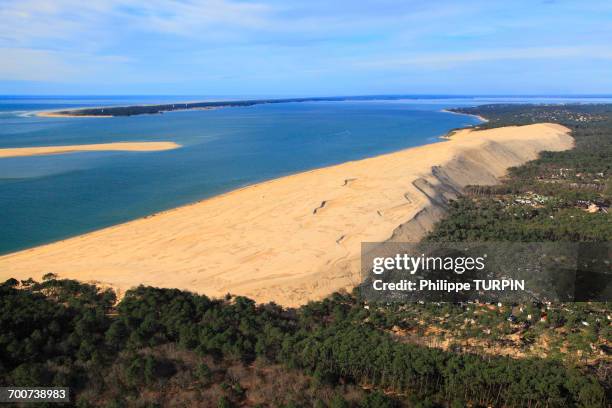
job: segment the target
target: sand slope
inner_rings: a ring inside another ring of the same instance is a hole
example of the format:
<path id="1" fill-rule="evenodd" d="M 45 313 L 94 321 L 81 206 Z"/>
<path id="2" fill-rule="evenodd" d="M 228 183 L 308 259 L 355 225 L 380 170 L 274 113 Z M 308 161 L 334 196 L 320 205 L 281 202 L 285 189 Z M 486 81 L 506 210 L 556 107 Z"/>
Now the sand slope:
<path id="1" fill-rule="evenodd" d="M 9 148 L 0 148 L 0 158 L 29 156 L 59 154 L 90 151 L 155 151 L 175 149 L 182 146 L 172 142 L 123 142 L 95 144 L 56 146 L 31 147 Z"/>
<path id="2" fill-rule="evenodd" d="M 298 305 L 312 299 L 317 299 L 341 288 L 349 288 L 358 282 L 360 242 L 365 241 L 381 241 L 389 239 L 416 240 L 443 214 L 447 200 L 453 197 L 467 184 L 495 183 L 507 168 L 535 158 L 541 150 L 567 150 L 574 145 L 567 128 L 553 124 L 537 124 L 480 131 L 461 130 L 446 141 L 367 159 L 302 173 L 262 183 L 194 204 L 56 243 L 0 257 L 0 280 L 11 277 L 40 279 L 44 273 L 55 272 L 61 277 L 100 282 L 124 290 L 139 284 L 185 289 L 220 297 L 229 292 L 248 296 L 260 301 L 273 301 L 286 305 Z"/>

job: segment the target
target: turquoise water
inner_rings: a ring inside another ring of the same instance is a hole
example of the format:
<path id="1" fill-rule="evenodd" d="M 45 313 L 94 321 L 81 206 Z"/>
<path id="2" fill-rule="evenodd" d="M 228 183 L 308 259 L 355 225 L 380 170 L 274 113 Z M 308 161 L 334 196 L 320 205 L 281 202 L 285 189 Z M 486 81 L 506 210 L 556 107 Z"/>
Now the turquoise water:
<path id="1" fill-rule="evenodd" d="M 123 141 L 173 141 L 183 145 L 180 149 L 161 152 L 93 152 L 33 157 L 0 159 L 0 253 L 5 253 L 69 237 L 216 195 L 246 185 L 310 169 L 367 157 L 437 141 L 437 137 L 452 129 L 478 123 L 477 118 L 440 112 L 445 107 L 476 104 L 474 99 L 288 103 L 203 111 L 190 111 L 117 118 L 40 118 L 33 115 L 33 111 L 74 107 L 162 102 L 199 99 L 159 97 L 85 98 L 0 97 L 0 148 L 13 147 L 99 143 Z"/>

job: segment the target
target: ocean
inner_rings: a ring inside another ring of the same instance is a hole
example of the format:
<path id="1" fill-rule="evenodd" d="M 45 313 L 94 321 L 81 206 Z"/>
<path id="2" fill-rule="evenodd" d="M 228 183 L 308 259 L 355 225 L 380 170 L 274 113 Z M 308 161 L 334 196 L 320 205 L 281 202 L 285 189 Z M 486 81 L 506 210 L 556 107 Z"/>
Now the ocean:
<path id="1" fill-rule="evenodd" d="M 303 171 L 392 152 L 406 148 L 440 141 L 439 137 L 453 129 L 477 124 L 481 121 L 474 117 L 443 112 L 444 108 L 499 102 L 568 102 L 567 98 L 411 98 L 389 101 L 308 102 L 273 104 L 114 118 L 45 118 L 34 116 L 37 111 L 93 106 L 103 106 L 202 100 L 206 97 L 50 97 L 0 96 L 0 148 L 100 143 L 127 141 L 173 141 L 184 146 L 180 149 L 157 152 L 90 152 L 43 156 L 0 159 L 0 253 L 7 253 L 81 234 L 217 195 L 247 185 Z"/>

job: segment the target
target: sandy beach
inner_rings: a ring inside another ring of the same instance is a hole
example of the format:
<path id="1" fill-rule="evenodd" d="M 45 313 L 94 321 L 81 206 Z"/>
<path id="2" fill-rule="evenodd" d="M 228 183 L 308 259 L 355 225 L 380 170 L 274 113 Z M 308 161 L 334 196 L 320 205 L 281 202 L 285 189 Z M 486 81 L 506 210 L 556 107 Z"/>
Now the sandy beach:
<path id="1" fill-rule="evenodd" d="M 507 168 L 536 158 L 542 150 L 561 151 L 574 145 L 568 129 L 556 124 L 535 124 L 527 126 L 476 131 L 467 129 L 455 132 L 450 138 L 441 142 L 366 159 L 310 171 L 261 183 L 193 204 L 62 241 L 0 257 L 0 281 L 13 277 L 40 279 L 45 273 L 52 272 L 63 278 L 71 278 L 113 286 L 121 292 L 139 284 L 185 289 L 213 296 L 222 296 L 229 292 L 250 297 L 260 302 L 274 301 L 287 306 L 296 306 L 359 283 L 360 242 L 394 240 L 417 241 L 444 213 L 444 203 L 453 198 L 468 184 L 494 184 Z"/>
<path id="2" fill-rule="evenodd" d="M 178 143 L 163 141 L 165 142 L 125 142 L 94 144 L 76 145 L 54 146 L 31 147 L 9 148 L 0 148 L 0 158 L 32 156 L 70 153 L 92 151 L 132 151 L 136 152 L 155 151 L 169 150 L 181 147 Z"/>
<path id="3" fill-rule="evenodd" d="M 458 115 L 466 115 L 468 114 L 455 112 L 454 111 L 446 109 L 442 109 L 441 112 L 443 112 Z M 480 115 L 469 115 L 477 118 L 483 122 L 485 123 L 488 122 L 488 119 Z"/>

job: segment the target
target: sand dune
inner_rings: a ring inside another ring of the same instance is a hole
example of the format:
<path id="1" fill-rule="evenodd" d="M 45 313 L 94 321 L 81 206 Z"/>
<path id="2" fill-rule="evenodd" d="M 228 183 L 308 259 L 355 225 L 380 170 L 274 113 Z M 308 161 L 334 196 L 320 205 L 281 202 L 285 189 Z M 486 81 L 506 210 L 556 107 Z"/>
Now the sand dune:
<path id="1" fill-rule="evenodd" d="M 90 151 L 155 151 L 175 149 L 182 146 L 173 142 L 162 141 L 164 142 L 124 142 L 80 145 L 52 146 L 36 147 L 4 148 L 0 148 L 0 158 L 29 156 L 59 154 Z"/>
<path id="2" fill-rule="evenodd" d="M 185 289 L 220 297 L 229 292 L 248 296 L 262 302 L 272 300 L 283 305 L 298 305 L 324 296 L 341 288 L 349 288 L 358 283 L 360 246 L 361 241 L 418 240 L 444 212 L 445 203 L 468 184 L 492 184 L 510 167 L 535 158 L 541 150 L 566 150 L 574 145 L 568 129 L 556 124 L 537 124 L 480 131 L 465 130 L 454 133 L 450 139 L 442 142 L 298 174 L 255 185 L 204 201 L 56 243 L 0 257 L 0 280 L 11 277 L 40 279 L 44 273 L 55 272 L 61 277 L 100 282 L 123 291 L 139 284 Z"/>

